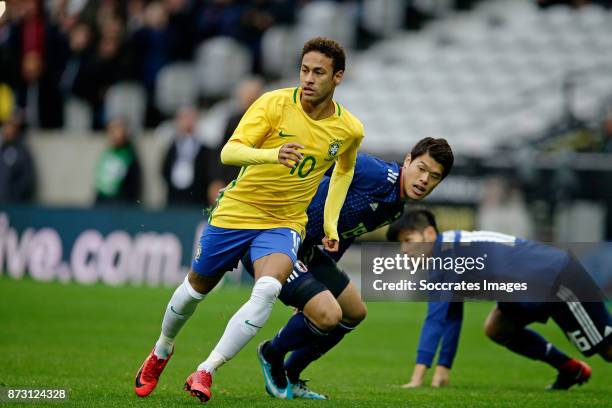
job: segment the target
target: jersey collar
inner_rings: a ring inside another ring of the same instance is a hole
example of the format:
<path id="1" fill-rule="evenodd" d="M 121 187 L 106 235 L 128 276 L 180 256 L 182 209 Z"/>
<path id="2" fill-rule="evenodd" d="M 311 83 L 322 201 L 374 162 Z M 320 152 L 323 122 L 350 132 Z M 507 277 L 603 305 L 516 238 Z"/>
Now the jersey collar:
<path id="1" fill-rule="evenodd" d="M 304 115 L 311 121 L 316 122 L 326 121 L 341 117 L 342 113 L 342 110 L 339 103 L 332 99 L 332 103 L 334 106 L 334 113 L 326 118 L 320 119 L 316 119 L 318 120 L 312 118 L 305 112 L 301 103 L 301 98 L 302 88 L 297 86 L 294 90 L 292 98 L 294 105 L 298 106 L 298 108 L 302 113 Z"/>

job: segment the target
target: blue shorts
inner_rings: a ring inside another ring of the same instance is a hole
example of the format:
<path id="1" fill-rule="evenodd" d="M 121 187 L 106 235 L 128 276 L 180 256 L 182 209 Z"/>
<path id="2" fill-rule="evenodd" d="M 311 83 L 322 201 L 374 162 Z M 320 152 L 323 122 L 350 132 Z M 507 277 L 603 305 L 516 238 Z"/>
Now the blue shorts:
<path id="1" fill-rule="evenodd" d="M 262 230 L 244 229 L 227 229 L 208 225 L 201 235 L 195 257 L 192 263 L 192 270 L 196 273 L 203 276 L 215 276 L 236 268 L 240 259 L 249 251 L 249 256 L 253 261 L 273 253 L 283 253 L 290 257 L 293 265 L 297 259 L 297 254 L 301 241 L 300 234 L 289 228 L 278 228 Z"/>
<path id="2" fill-rule="evenodd" d="M 588 357 L 605 349 L 612 341 L 612 332 L 607 328 L 612 327 L 612 317 L 603 302 L 558 302 L 554 303 L 534 302 L 498 302 L 498 308 L 506 317 L 523 326 L 536 322 L 544 323 L 551 317 L 567 337 L 578 349 L 583 355 Z"/>
<path id="3" fill-rule="evenodd" d="M 580 351 L 583 355 L 588 356 L 601 352 L 612 343 L 612 316 L 606 307 L 603 301 L 580 301 L 584 299 L 595 299 L 594 294 L 598 293 L 599 289 L 588 273 L 572 255 L 571 261 L 560 275 L 553 302 L 498 302 L 498 308 L 504 315 L 520 325 L 524 326 L 534 322 L 544 323 L 551 317 L 567 337 Z M 602 295 L 602 300 L 606 297 Z"/>

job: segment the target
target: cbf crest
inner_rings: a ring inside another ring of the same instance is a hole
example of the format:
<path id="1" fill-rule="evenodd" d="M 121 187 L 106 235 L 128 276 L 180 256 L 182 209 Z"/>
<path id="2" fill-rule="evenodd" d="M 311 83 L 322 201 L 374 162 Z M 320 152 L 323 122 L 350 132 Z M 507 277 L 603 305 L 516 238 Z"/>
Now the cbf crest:
<path id="1" fill-rule="evenodd" d="M 328 150 L 328 156 L 329 157 L 324 160 L 329 161 L 336 160 L 337 156 L 338 153 L 342 144 L 342 141 L 338 139 L 333 139 L 330 143 Z"/>

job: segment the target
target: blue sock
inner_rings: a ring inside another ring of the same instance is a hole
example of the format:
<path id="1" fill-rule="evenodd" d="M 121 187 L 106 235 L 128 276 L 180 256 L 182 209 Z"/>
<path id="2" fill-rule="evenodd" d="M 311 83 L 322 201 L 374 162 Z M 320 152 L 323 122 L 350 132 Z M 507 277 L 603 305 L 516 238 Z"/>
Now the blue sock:
<path id="1" fill-rule="evenodd" d="M 516 334 L 508 341 L 504 345 L 512 351 L 532 359 L 543 361 L 558 369 L 561 365 L 571 359 L 550 343 L 549 343 L 540 335 L 534 331 L 524 328 Z"/>
<path id="2" fill-rule="evenodd" d="M 296 350 L 307 345 L 317 341 L 320 338 L 328 335 L 319 329 L 301 312 L 292 316 L 287 323 L 270 342 L 263 350 L 264 357 L 270 361 L 283 361 L 286 354 L 290 351 Z"/>
<path id="3" fill-rule="evenodd" d="M 341 341 L 345 335 L 353 330 L 356 326 L 341 322 L 336 328 L 323 337 L 319 337 L 316 342 L 311 343 L 299 349 L 295 350 L 285 362 L 285 368 L 289 379 L 292 383 L 296 383 L 299 379 L 301 373 L 309 364 L 319 358 Z"/>

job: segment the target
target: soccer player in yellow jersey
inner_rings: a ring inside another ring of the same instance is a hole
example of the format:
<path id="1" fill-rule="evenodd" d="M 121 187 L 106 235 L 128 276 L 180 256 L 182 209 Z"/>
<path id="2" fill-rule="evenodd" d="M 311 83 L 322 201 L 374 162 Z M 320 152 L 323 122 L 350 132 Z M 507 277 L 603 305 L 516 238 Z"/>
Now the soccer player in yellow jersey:
<path id="1" fill-rule="evenodd" d="M 143 398 L 153 391 L 163 370 L 174 350 L 174 341 L 179 331 L 203 298 L 219 281 L 225 272 L 234 268 L 247 251 L 253 261 L 255 284 L 250 298 L 230 320 L 222 337 L 209 356 L 186 381 L 185 390 L 203 402 L 211 398 L 212 375 L 218 367 L 236 355 L 266 322 L 283 284 L 292 271 L 307 221 L 306 210 L 325 172 L 335 163 L 324 211 L 324 248 L 333 253 L 340 247 L 336 223 L 353 175 L 356 157 L 363 135 L 363 124 L 333 99 L 334 88 L 341 83 L 345 67 L 345 52 L 337 42 L 324 38 L 314 38 L 303 46 L 300 76 L 301 87 L 274 91 L 264 94 L 245 113 L 234 133 L 221 152 L 221 159 L 226 164 L 242 166 L 239 176 L 220 193 L 215 207 L 211 212 L 208 226 L 203 233 L 189 274 L 173 294 L 165 313 L 160 337 L 138 372 L 135 381 L 135 393 Z M 276 390 L 278 398 L 291 398 L 291 387 Z"/>

